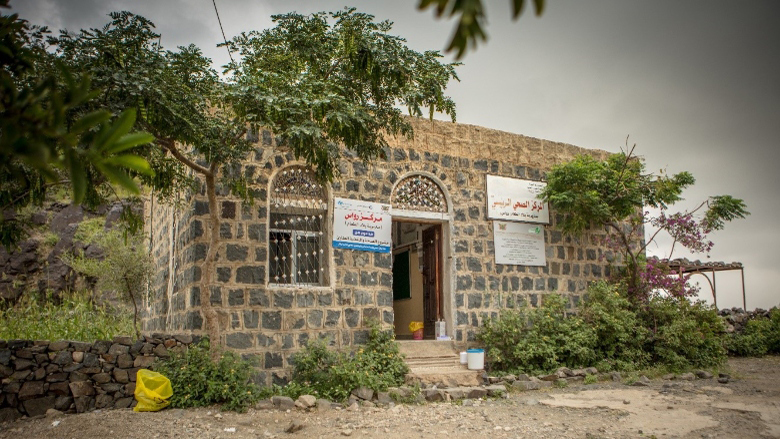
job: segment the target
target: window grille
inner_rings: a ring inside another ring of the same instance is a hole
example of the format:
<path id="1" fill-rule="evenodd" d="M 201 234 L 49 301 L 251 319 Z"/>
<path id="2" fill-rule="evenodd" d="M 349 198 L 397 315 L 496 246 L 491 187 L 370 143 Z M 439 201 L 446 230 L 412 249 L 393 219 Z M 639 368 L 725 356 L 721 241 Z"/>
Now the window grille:
<path id="1" fill-rule="evenodd" d="M 319 183 L 311 170 L 301 166 L 293 166 L 282 171 L 273 179 L 269 201 L 269 280 L 271 284 L 290 285 L 325 285 L 327 281 L 326 276 L 326 250 L 325 246 L 327 217 L 327 192 L 325 187 Z"/>
<path id="2" fill-rule="evenodd" d="M 393 207 L 401 209 L 447 213 L 447 204 L 445 196 L 438 184 L 428 177 L 423 175 L 416 175 L 405 178 L 397 185 L 391 198 Z"/>

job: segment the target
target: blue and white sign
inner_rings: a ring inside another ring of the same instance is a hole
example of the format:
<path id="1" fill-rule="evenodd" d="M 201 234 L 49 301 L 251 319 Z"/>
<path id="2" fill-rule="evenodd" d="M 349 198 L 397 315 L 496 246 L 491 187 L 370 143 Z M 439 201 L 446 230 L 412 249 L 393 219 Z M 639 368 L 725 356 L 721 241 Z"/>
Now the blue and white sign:
<path id="1" fill-rule="evenodd" d="M 387 204 L 348 199 L 336 198 L 334 202 L 333 242 L 334 248 L 384 253 L 390 253 L 392 242 L 392 226 L 391 205 Z"/>

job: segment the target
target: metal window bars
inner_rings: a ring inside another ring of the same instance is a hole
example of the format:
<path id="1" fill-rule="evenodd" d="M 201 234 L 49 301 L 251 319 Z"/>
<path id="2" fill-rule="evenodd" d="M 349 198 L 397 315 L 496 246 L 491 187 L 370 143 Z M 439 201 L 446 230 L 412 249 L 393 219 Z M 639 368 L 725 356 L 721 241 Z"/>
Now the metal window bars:
<path id="1" fill-rule="evenodd" d="M 269 247 L 269 280 L 272 284 L 289 285 L 322 285 L 326 284 L 325 246 L 323 246 L 327 213 L 327 189 L 317 181 L 312 171 L 302 166 L 293 166 L 282 171 L 275 177 L 271 187 L 268 243 Z"/>

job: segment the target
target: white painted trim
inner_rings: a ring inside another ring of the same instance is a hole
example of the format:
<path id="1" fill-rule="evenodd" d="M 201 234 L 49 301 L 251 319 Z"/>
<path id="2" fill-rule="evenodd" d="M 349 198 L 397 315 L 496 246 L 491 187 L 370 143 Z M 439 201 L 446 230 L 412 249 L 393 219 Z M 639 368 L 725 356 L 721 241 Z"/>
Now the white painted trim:
<path id="1" fill-rule="evenodd" d="M 446 221 L 450 221 L 450 214 L 448 213 L 421 211 L 391 208 L 391 214 L 394 219 L 396 219 L 430 220 L 439 222 Z"/>

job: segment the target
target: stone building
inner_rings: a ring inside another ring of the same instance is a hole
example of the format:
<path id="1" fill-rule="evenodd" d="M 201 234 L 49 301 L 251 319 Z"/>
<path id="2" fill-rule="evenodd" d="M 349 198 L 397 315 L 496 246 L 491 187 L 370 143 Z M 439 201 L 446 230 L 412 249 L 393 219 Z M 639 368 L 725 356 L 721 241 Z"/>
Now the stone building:
<path id="1" fill-rule="evenodd" d="M 340 163 L 341 177 L 328 186 L 320 185 L 303 163 L 298 161 L 266 131 L 259 134 L 256 149 L 243 168 L 257 196 L 253 207 L 223 195 L 220 201 L 221 241 L 214 276 L 217 286 L 211 290 L 211 303 L 221 317 L 223 344 L 247 356 L 255 356 L 261 369 L 260 382 L 284 382 L 289 373 L 290 357 L 314 337 L 328 338 L 335 347 L 346 349 L 366 341 L 370 319 L 394 328 L 398 338 L 410 337 L 409 322 L 424 321 L 426 338 L 434 337 L 434 321 L 443 320 L 446 335 L 462 346 L 472 342 L 481 323 L 505 308 L 540 305 L 548 293 L 564 294 L 575 309 L 589 282 L 610 274 L 599 235 L 595 232 L 576 239 L 560 233 L 555 212 L 549 212 L 549 224 L 535 224 L 544 241 L 538 247 L 541 264 L 496 263 L 495 220 L 488 217 L 488 178 L 507 177 L 520 183 L 543 181 L 545 171 L 582 153 L 605 159 L 605 152 L 473 126 L 436 121 L 414 120 L 415 139 L 393 138 L 386 159 L 367 164 L 348 156 Z M 204 194 L 192 194 L 176 208 L 149 202 L 146 211 L 158 273 L 155 288 L 144 309 L 143 330 L 147 333 L 157 332 L 202 334 L 203 322 L 198 284 L 208 241 L 208 205 Z M 386 224 L 377 223 L 378 233 L 388 233 L 392 242 L 380 251 L 367 251 L 334 244 L 334 226 L 344 227 L 344 215 L 333 216 L 346 200 L 372 207 L 385 206 Z"/>

